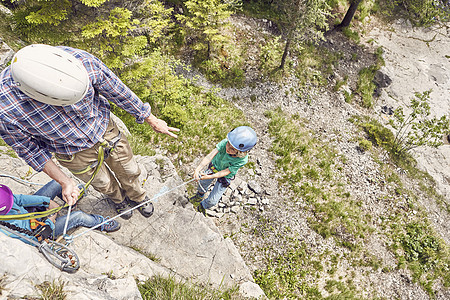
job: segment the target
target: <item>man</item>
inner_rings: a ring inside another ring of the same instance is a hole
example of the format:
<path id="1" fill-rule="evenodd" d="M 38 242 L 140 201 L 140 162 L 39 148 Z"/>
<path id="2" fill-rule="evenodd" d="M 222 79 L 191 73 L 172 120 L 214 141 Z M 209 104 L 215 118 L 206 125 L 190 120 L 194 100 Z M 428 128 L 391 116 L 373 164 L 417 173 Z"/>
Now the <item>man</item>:
<path id="1" fill-rule="evenodd" d="M 35 171 L 43 171 L 62 186 L 63 199 L 70 205 L 76 204 L 79 192 L 75 182 L 67 176 L 63 172 L 51 159 L 51 153 L 55 153 L 56 158 L 76 176 L 85 182 L 93 178 L 91 185 L 112 200 L 118 213 L 128 210 L 127 204 L 135 206 L 149 199 L 138 180 L 140 170 L 134 159 L 128 141 L 110 118 L 110 101 L 136 117 L 138 123 L 146 122 L 157 132 L 176 138 L 178 129 L 167 126 L 166 122 L 153 116 L 148 103 L 144 103 L 109 69 L 96 57 L 84 51 L 68 47 L 59 47 L 37 44 L 28 46 L 18 51 L 13 58 L 11 65 L 0 74 L 0 135 Z M 94 177 L 95 166 L 98 162 L 98 151 L 102 145 L 112 149 Z M 153 212 L 153 205 L 148 203 L 139 207 L 141 214 L 148 218 Z M 121 216 L 128 220 L 132 215 L 131 211 Z"/>

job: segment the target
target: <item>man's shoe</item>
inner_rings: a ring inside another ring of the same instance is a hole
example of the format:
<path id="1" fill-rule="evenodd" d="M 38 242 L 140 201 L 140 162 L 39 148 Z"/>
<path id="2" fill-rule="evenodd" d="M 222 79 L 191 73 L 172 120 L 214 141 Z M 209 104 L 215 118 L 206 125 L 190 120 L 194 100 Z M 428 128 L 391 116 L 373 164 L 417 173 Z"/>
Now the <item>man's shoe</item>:
<path id="1" fill-rule="evenodd" d="M 113 232 L 119 230 L 121 226 L 116 220 L 109 220 L 109 221 L 105 223 L 98 228 L 100 231 L 111 232 Z M 107 220 L 108 220 L 108 217 L 106 218 L 99 216 L 101 219 L 101 223 L 102 223 Z"/>
<path id="2" fill-rule="evenodd" d="M 147 203 L 139 207 L 138 208 L 139 212 L 146 218 L 147 218 L 153 215 L 154 209 L 153 204 L 150 202 L 148 202 L 150 199 L 146 196 L 143 202 L 145 202 Z M 142 202 L 137 202 L 130 200 L 127 196 L 128 201 L 132 207 L 134 207 L 140 205 Z"/>
<path id="3" fill-rule="evenodd" d="M 114 203 L 115 208 L 118 214 L 120 214 L 128 210 L 129 208 L 125 199 L 124 201 L 123 201 L 119 203 Z M 120 217 L 126 220 L 130 219 L 132 215 L 132 211 L 131 210 L 126 213 L 122 214 Z"/>

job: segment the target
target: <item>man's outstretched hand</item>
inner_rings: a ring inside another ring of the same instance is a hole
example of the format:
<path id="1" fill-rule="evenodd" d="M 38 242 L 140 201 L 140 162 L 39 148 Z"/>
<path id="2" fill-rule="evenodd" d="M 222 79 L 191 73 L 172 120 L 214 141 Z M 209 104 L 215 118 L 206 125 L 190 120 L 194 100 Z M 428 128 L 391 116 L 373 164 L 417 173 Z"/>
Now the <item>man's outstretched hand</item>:
<path id="1" fill-rule="evenodd" d="M 152 128 L 155 132 L 166 134 L 176 139 L 178 136 L 172 132 L 178 132 L 181 130 L 173 127 L 169 127 L 165 121 L 157 118 L 152 114 L 147 118 L 145 120 Z"/>

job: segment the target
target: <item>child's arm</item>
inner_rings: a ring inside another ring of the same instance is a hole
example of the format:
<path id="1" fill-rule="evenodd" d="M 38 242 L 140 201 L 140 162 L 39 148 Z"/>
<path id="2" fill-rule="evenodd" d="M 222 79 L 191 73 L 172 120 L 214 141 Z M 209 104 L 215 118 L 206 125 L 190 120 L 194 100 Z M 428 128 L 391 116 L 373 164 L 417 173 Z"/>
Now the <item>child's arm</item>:
<path id="1" fill-rule="evenodd" d="M 218 151 L 216 148 L 210 152 L 207 156 L 205 156 L 197 167 L 194 172 L 193 177 L 195 180 L 199 180 L 200 178 L 200 173 L 212 160 L 216 155 L 217 155 Z M 205 177 L 204 179 L 206 179 Z"/>

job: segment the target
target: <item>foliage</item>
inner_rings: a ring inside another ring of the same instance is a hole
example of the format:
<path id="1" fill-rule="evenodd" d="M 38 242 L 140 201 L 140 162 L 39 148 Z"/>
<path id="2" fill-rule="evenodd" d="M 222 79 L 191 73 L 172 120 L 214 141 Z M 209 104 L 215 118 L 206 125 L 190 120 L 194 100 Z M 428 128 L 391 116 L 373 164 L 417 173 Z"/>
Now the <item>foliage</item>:
<path id="1" fill-rule="evenodd" d="M 358 79 L 356 92 L 361 96 L 362 102 L 362 106 L 368 108 L 373 107 L 373 96 L 376 86 L 374 82 L 375 73 L 384 65 L 384 59 L 382 58 L 383 50 L 380 46 L 375 52 L 376 60 L 375 64 L 366 68 L 364 68 L 359 71 L 359 75 Z"/>
<path id="2" fill-rule="evenodd" d="M 260 45 L 259 66 L 259 70 L 265 74 L 269 74 L 272 71 L 278 67 L 280 61 L 283 53 L 283 50 L 280 41 L 281 37 L 280 36 L 268 40 L 267 42 Z"/>
<path id="3" fill-rule="evenodd" d="M 328 26 L 327 19 L 330 15 L 330 8 L 325 0 L 287 0 L 289 1 L 277 0 L 276 4 L 281 15 L 280 18 L 280 28 L 284 33 L 285 37 L 294 41 L 315 41 L 323 39 L 323 30 L 327 30 Z"/>
<path id="4" fill-rule="evenodd" d="M 296 115 L 290 116 L 279 109 L 265 113 L 269 120 L 269 132 L 273 139 L 271 150 L 276 156 L 276 164 L 281 184 L 292 192 L 292 198 L 285 201 L 282 206 L 295 210 L 301 202 L 304 210 L 308 210 L 308 224 L 312 229 L 324 238 L 333 238 L 337 244 L 346 248 L 356 254 L 362 247 L 365 236 L 373 230 L 358 204 L 351 197 L 350 193 L 344 190 L 336 175 L 335 171 L 341 163 L 334 150 L 312 137 L 312 134 L 305 129 L 300 118 Z M 286 246 L 277 247 L 279 255 L 271 256 L 267 259 L 267 269 L 255 271 L 255 279 L 261 286 L 269 297 L 275 299 L 290 298 L 321 298 L 320 294 L 315 286 L 310 286 L 307 278 L 318 271 L 308 264 L 312 259 L 307 249 L 302 249 L 291 240 Z M 335 296 L 351 295 L 353 291 L 351 284 L 344 283 L 336 290 L 332 291 Z"/>
<path id="5" fill-rule="evenodd" d="M 187 0 L 184 4 L 187 9 L 186 15 L 176 14 L 177 19 L 183 23 L 185 27 L 185 33 L 199 40 L 193 43 L 193 49 L 200 51 L 206 51 L 206 58 L 209 59 L 212 52 L 219 49 L 221 44 L 225 43 L 226 37 L 221 32 L 222 28 L 228 24 L 226 20 L 232 13 L 232 8 L 229 3 L 219 0 Z"/>
<path id="6" fill-rule="evenodd" d="M 317 86 L 325 86 L 328 82 L 327 78 L 333 74 L 333 69 L 343 57 L 338 53 L 332 52 L 325 48 L 316 45 L 312 43 L 306 43 L 296 46 L 301 49 L 295 49 L 297 55 L 296 59 L 298 63 L 293 67 L 295 71 L 295 75 L 299 80 L 301 87 L 310 84 Z"/>
<path id="7" fill-rule="evenodd" d="M 342 29 L 343 34 L 351 40 L 358 44 L 360 42 L 360 38 L 359 33 L 353 30 L 349 27 L 346 27 Z"/>
<path id="8" fill-rule="evenodd" d="M 326 0 L 277 0 L 276 5 L 280 14 L 280 28 L 286 40 L 284 51 L 280 64 L 280 68 L 284 68 L 285 60 L 287 57 L 291 43 L 297 43 L 301 41 L 311 41 L 315 42 L 324 38 L 322 30 L 326 30 L 328 28 L 328 24 L 327 20 L 330 15 L 330 8 L 326 2 Z"/>
<path id="9" fill-rule="evenodd" d="M 363 151 L 367 151 L 371 150 L 372 146 L 372 142 L 368 140 L 362 139 L 359 142 L 358 147 Z"/>
<path id="10" fill-rule="evenodd" d="M 442 280 L 442 284 L 446 287 L 450 287 L 450 278 L 448 275 L 450 263 L 450 257 L 448 248 L 443 241 L 436 237 L 436 233 L 431 230 L 429 224 L 423 220 L 418 220 L 408 223 L 401 229 L 395 221 L 392 225 L 392 230 L 394 242 L 393 247 L 394 250 L 402 249 L 403 251 L 396 251 L 400 266 L 405 265 L 412 271 L 414 281 L 420 283 L 427 291 L 430 295 L 434 295 L 432 285 L 439 276 Z"/>
<path id="11" fill-rule="evenodd" d="M 449 21 L 450 13 L 450 8 L 444 0 L 385 0 L 380 2 L 381 12 L 385 15 L 392 17 L 405 16 L 416 25 L 421 26 L 429 26 L 440 22 L 444 23 Z"/>
<path id="12" fill-rule="evenodd" d="M 400 105 L 394 112 L 393 118 L 390 119 L 390 125 L 396 130 L 395 139 L 393 143 L 393 150 L 395 154 L 399 155 L 412 149 L 421 146 L 428 146 L 436 148 L 442 144 L 441 140 L 442 136 L 448 132 L 449 126 L 449 120 L 447 116 L 437 117 L 430 118 L 430 110 L 429 101 L 431 90 L 420 93 L 415 93 L 415 98 L 412 98 L 408 109 L 413 110 L 406 116 L 402 107 Z"/>
<path id="13" fill-rule="evenodd" d="M 64 290 L 64 287 L 66 283 L 63 281 L 56 281 L 48 282 L 50 281 L 45 281 L 35 287 L 40 291 L 40 295 L 43 300 L 64 300 L 68 297 L 67 296 Z"/>
<path id="14" fill-rule="evenodd" d="M 137 150 L 141 154 L 152 153 L 151 147 L 144 147 L 144 145 L 152 145 L 157 144 L 172 153 L 177 155 L 179 159 L 183 161 L 191 159 L 195 156 L 209 152 L 217 142 L 225 138 L 229 130 L 240 125 L 248 125 L 242 112 L 216 95 L 217 90 L 205 91 L 191 84 L 189 80 L 175 74 L 175 68 L 183 68 L 179 61 L 167 55 L 162 54 L 160 50 L 156 50 L 146 58 L 123 70 L 121 79 L 145 102 L 151 103 L 153 113 L 162 117 L 170 124 L 182 127 L 179 138 L 175 140 L 154 132 L 148 125 L 137 124 L 134 118 L 116 106 L 112 106 L 113 112 L 123 120 L 133 135 L 135 140 L 133 150 Z"/>
<path id="15" fill-rule="evenodd" d="M 237 61 L 230 66 L 230 59 L 224 58 L 222 61 L 221 57 L 218 57 L 214 59 L 206 60 L 202 61 L 199 67 L 208 79 L 210 81 L 214 83 L 220 83 L 224 87 L 241 87 L 245 79 L 244 70 L 241 69 L 242 62 Z M 239 59 L 239 57 L 236 58 Z"/>
<path id="16" fill-rule="evenodd" d="M 129 31 L 135 29 L 139 22 L 131 18 L 132 12 L 124 8 L 114 8 L 110 13 L 108 18 L 101 18 L 96 22 L 90 23 L 82 28 L 82 35 L 87 46 L 110 68 L 116 71 L 125 68 L 126 58 L 130 58 L 137 54 L 141 54 L 147 44 L 147 40 L 145 36 L 138 36 L 136 37 L 127 35 Z"/>
<path id="17" fill-rule="evenodd" d="M 175 280 L 172 276 L 167 278 L 160 276 L 154 276 L 143 283 L 139 283 L 138 287 L 142 297 L 144 300 L 151 299 L 174 299 L 197 300 L 209 300 L 220 299 L 229 300 L 238 299 L 238 288 L 222 289 L 214 289 Z"/>
<path id="18" fill-rule="evenodd" d="M 360 69 L 357 85 L 357 90 L 362 99 L 362 106 L 370 109 L 373 105 L 373 94 L 376 87 L 375 83 L 373 82 L 375 73 L 379 68 L 375 66 L 369 66 L 371 67 Z"/>
<path id="19" fill-rule="evenodd" d="M 269 299 L 300 299 L 321 298 L 321 294 L 317 288 L 310 285 L 304 280 L 306 276 L 314 274 L 323 268 L 319 261 L 315 264 L 310 264 L 313 254 L 308 252 L 306 245 L 297 243 L 272 260 L 270 260 L 265 270 L 256 270 L 254 274 L 255 282 L 259 284 L 265 292 Z"/>

